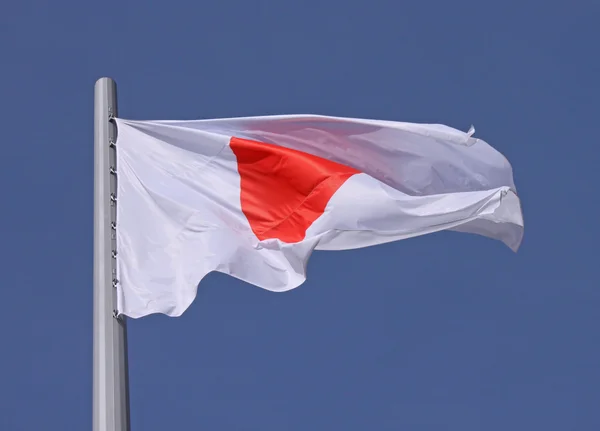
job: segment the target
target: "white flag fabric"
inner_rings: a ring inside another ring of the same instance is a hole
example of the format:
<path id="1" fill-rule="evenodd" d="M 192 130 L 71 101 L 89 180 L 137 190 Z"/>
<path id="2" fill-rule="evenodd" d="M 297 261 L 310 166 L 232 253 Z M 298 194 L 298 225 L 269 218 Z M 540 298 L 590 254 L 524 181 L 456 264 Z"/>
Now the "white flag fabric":
<path id="1" fill-rule="evenodd" d="M 117 159 L 118 168 L 117 209 L 117 284 L 119 313 L 136 318 L 156 312 L 179 317 L 194 300 L 199 282 L 210 272 L 219 271 L 265 289 L 280 292 L 295 288 L 304 282 L 307 262 L 313 250 L 344 250 L 380 244 L 445 230 L 473 233 L 501 241 L 516 252 L 523 236 L 523 218 L 509 161 L 487 143 L 472 136 L 474 131 L 464 132 L 445 126 L 307 115 L 272 116 L 188 121 L 132 121 L 118 118 Z"/>

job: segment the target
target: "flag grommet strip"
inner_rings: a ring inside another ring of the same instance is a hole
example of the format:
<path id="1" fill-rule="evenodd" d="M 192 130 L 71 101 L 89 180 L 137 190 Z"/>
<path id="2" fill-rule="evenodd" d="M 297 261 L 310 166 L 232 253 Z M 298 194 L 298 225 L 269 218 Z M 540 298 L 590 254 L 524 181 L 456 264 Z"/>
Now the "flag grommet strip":
<path id="1" fill-rule="evenodd" d="M 115 290 L 118 288 L 117 269 L 116 263 L 117 255 L 117 241 L 116 237 L 117 219 L 117 159 L 116 152 L 117 130 L 117 125 L 114 119 L 114 109 L 110 106 L 108 107 L 109 137 L 109 163 L 110 185 L 110 216 L 111 238 L 111 263 L 112 285 Z M 115 306 L 112 316 L 120 322 L 123 320 L 119 318 L 119 313 Z"/>

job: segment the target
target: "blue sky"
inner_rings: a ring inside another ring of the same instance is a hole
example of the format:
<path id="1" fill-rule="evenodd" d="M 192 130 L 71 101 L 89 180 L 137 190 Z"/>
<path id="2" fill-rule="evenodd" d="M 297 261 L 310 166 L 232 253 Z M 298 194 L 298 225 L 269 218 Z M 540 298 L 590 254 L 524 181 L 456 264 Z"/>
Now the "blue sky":
<path id="1" fill-rule="evenodd" d="M 496 241 L 464 234 L 442 233 L 382 246 L 346 252 L 319 252 L 313 255 L 306 284 L 291 292 L 276 295 L 220 274 L 212 274 L 202 283 L 195 304 L 180 318 L 153 316 L 129 322 L 132 430 L 284 430 L 600 430 L 600 284 L 597 276 L 600 202 L 597 191 L 600 156 L 598 132 L 600 4 L 594 1 L 485 2 L 481 1 L 424 2 L 333 0 L 309 1 L 177 1 L 151 4 L 140 0 L 95 2 L 34 0 L 6 2 L 0 16 L 0 115 L 2 127 L 2 207 L 1 288 L 0 430 L 90 430 L 92 401 L 92 302 L 93 84 L 98 77 L 111 76 L 118 82 L 120 117 L 136 119 L 183 119 L 293 113 L 309 113 L 447 124 L 465 130 L 474 123 L 478 135 L 505 154 L 512 163 L 525 214 L 525 240 L 517 255 Z"/>

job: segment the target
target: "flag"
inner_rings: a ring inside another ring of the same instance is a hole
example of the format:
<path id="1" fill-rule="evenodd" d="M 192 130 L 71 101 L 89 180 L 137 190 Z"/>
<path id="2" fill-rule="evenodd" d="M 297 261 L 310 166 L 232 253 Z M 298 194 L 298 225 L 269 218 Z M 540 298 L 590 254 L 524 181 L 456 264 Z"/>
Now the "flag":
<path id="1" fill-rule="evenodd" d="M 357 119 L 309 115 L 272 116 L 188 121 L 137 121 L 117 119 L 117 285 L 119 313 L 136 318 L 156 312 L 179 317 L 194 300 L 200 280 L 211 271 L 219 271 L 270 291 L 283 292 L 303 284 L 308 260 L 313 250 L 343 250 L 370 246 L 445 230 L 478 234 L 501 241 L 516 252 L 523 236 L 523 218 L 510 164 L 505 157 L 481 139 L 473 138 L 473 128 L 466 133 L 444 125 Z"/>

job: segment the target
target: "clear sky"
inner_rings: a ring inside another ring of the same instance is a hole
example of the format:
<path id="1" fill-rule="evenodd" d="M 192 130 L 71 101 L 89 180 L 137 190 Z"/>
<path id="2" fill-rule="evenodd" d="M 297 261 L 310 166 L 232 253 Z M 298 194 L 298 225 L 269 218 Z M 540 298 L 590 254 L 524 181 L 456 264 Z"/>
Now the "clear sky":
<path id="1" fill-rule="evenodd" d="M 307 284 L 285 294 L 271 293 L 220 274 L 212 274 L 201 284 L 196 302 L 180 319 L 155 315 L 129 322 L 132 430 L 454 430 L 458 431 L 555 430 L 600 430 L 600 319 L 598 170 L 600 165 L 599 113 L 600 39 L 598 1 L 380 1 L 376 0 L 182 1 L 54 1 L 5 1 L 0 16 L 1 231 L 0 430 L 91 430 L 92 394 L 92 300 L 93 82 L 102 75 L 118 81 L 120 117 L 135 119 L 184 119 L 294 113 L 307 113 L 447 124 L 465 130 L 474 123 L 477 134 L 506 155 L 513 165 L 517 187 L 523 203 L 526 227 L 523 245 L 516 255 L 499 242 L 465 234 L 445 233 L 349 252 L 317 252 L 311 257 Z"/>

